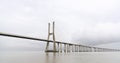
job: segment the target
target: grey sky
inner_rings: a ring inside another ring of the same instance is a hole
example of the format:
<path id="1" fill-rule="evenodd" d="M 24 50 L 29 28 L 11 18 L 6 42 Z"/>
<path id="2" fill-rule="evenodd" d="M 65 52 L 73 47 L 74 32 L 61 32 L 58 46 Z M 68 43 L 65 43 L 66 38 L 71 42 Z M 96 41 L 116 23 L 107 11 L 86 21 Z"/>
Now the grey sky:
<path id="1" fill-rule="evenodd" d="M 118 44 L 120 43 L 120 38 L 119 40 L 120 34 L 120 28 L 119 30 L 120 24 L 120 1 L 118 0 L 0 0 L 0 32 L 4 32 L 14 34 L 29 36 L 34 37 L 42 38 L 46 38 L 47 36 L 47 23 L 50 22 L 55 21 L 56 26 L 55 30 L 56 34 L 56 40 L 61 41 L 71 42 L 76 43 L 87 45 L 92 45 L 96 46 L 99 45 L 99 47 L 103 47 L 120 48 Z M 12 47 L 10 48 L 18 48 L 25 47 L 25 48 L 38 49 L 45 45 L 42 43 L 26 40 L 10 38 L 2 37 L 0 37 L 1 48 L 0 49 Z M 117 44 L 112 44 L 115 43 Z M 106 45 L 109 44 L 108 46 Z"/>

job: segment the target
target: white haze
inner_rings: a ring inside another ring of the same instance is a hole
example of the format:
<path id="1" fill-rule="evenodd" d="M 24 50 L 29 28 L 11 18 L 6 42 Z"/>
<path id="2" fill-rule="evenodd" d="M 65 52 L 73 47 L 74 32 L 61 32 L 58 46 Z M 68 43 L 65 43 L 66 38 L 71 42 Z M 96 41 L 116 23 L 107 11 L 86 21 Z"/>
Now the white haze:
<path id="1" fill-rule="evenodd" d="M 105 47 L 112 48 L 120 48 L 118 44 L 120 43 L 120 38 L 119 40 L 120 34 L 120 28 L 119 30 L 120 24 L 120 1 L 118 0 L 0 0 L 0 32 L 3 32 L 12 34 L 16 34 L 21 35 L 34 37 L 47 39 L 47 26 L 48 22 L 56 21 L 55 22 L 56 26 L 55 28 L 56 36 L 56 40 L 61 41 L 76 43 L 93 46 Z M 4 37 L 0 37 L 0 50 L 18 49 L 19 50 L 23 49 L 28 50 L 28 49 L 33 50 L 37 50 L 44 49 L 45 45 L 44 43 L 36 41 L 25 40 L 21 39 L 12 38 Z"/>

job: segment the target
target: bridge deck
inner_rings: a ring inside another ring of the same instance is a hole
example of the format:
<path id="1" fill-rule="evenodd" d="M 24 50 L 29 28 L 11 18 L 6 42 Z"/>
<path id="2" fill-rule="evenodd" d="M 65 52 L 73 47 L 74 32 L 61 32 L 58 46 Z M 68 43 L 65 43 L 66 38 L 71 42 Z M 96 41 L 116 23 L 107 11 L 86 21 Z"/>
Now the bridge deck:
<path id="1" fill-rule="evenodd" d="M 37 38 L 24 36 L 11 34 L 3 33 L 0 32 L 0 36 L 4 36 L 17 38 L 27 39 L 32 40 L 42 41 L 47 42 L 53 42 L 52 40 L 49 40 Z M 58 43 L 66 44 L 73 45 L 78 45 L 78 44 L 66 43 L 68 42 L 64 43 L 66 42 L 56 41 L 55 42 Z"/>
<path id="2" fill-rule="evenodd" d="M 20 38 L 25 39 L 34 40 L 46 42 L 52 42 L 53 44 L 53 41 L 51 40 L 49 40 L 37 38 L 24 36 L 11 34 L 3 33 L 0 32 L 0 36 L 5 36 L 9 37 Z M 70 46 L 71 45 L 84 47 L 89 48 L 99 49 L 103 49 L 106 50 L 104 49 L 109 50 L 113 50 L 120 51 L 120 50 L 114 49 L 103 48 L 95 47 L 88 46 L 76 44 L 68 43 L 67 42 L 55 41 L 57 43 L 65 44 Z M 50 50 L 45 51 L 48 52 L 57 52 L 59 51 Z"/>

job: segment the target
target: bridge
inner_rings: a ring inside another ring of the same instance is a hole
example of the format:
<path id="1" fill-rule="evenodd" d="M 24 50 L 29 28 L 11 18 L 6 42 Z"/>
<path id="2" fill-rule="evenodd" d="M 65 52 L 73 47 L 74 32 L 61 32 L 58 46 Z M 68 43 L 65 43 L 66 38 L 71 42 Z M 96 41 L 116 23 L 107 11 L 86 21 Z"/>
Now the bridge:
<path id="1" fill-rule="evenodd" d="M 46 47 L 45 52 L 113 52 L 120 51 L 119 49 L 115 49 L 103 48 L 96 47 L 83 45 L 70 43 L 58 41 L 55 40 L 55 31 L 54 33 L 55 29 L 54 31 L 55 27 L 55 23 L 53 21 L 53 24 L 52 29 L 53 27 L 52 32 L 51 34 L 51 28 L 50 30 L 51 26 L 50 28 L 50 23 L 48 23 L 48 35 L 47 39 L 43 39 L 31 37 L 24 36 L 11 34 L 5 33 L 0 32 L 0 36 L 12 37 L 17 38 L 25 39 L 39 41 L 46 42 Z M 51 50 L 49 50 L 49 46 L 50 48 L 49 44 L 52 43 L 53 43 L 53 49 Z M 53 36 L 53 40 L 50 40 L 50 36 Z"/>

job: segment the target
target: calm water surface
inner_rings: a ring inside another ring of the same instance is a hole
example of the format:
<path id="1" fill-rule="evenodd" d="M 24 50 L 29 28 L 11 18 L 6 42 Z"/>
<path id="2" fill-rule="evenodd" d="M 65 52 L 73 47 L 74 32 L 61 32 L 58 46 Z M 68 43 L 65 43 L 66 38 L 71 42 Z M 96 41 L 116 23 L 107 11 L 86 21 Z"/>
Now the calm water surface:
<path id="1" fill-rule="evenodd" d="M 83 52 L 79 53 L 81 52 L 71 53 L 52 53 L 36 52 L 0 52 L 0 63 L 120 63 L 120 52 Z"/>

